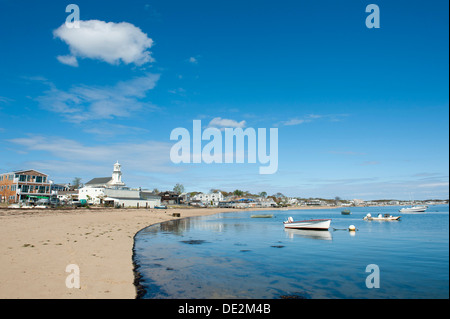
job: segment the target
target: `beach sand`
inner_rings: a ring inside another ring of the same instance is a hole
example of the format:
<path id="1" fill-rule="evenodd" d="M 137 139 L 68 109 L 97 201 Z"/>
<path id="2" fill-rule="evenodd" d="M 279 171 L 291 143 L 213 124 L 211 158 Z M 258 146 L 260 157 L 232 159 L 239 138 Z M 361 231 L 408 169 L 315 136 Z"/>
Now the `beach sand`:
<path id="1" fill-rule="evenodd" d="M 28 298 L 35 299 L 48 298 L 77 299 L 81 298 L 94 299 L 114 298 L 125 299 L 136 299 L 132 256 L 133 252 L 134 236 L 138 231 L 150 225 L 177 218 L 172 213 L 180 213 L 181 218 L 235 211 L 236 209 L 203 208 L 185 209 L 114 209 L 81 208 L 69 210 L 38 210 L 0 209 L 0 299 L 15 299 Z M 73 272 L 66 272 L 66 268 L 70 263 L 79 266 L 80 288 L 67 288 L 66 279 Z"/>

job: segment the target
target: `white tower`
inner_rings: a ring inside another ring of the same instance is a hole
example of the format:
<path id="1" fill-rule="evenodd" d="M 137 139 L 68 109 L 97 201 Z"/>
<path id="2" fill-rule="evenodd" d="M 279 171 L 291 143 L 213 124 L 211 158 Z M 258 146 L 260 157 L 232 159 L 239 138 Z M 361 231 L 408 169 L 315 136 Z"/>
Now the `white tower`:
<path id="1" fill-rule="evenodd" d="M 114 169 L 112 175 L 112 180 L 110 184 L 112 186 L 123 186 L 126 184 L 122 182 L 121 178 L 122 174 L 121 170 L 121 166 L 117 161 L 114 165 Z"/>

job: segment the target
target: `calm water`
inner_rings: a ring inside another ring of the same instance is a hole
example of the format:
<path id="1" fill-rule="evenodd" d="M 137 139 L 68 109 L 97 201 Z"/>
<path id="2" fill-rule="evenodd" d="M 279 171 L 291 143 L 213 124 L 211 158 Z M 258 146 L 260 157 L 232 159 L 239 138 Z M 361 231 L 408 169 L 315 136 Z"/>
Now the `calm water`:
<path id="1" fill-rule="evenodd" d="M 375 216 L 378 212 L 399 215 L 398 207 L 368 208 L 351 208 L 352 215 L 346 216 L 340 214 L 341 209 L 249 212 L 232 212 L 203 217 L 183 219 L 162 223 L 141 230 L 135 237 L 135 259 L 142 277 L 141 284 L 147 289 L 144 298 L 277 298 L 288 295 L 314 298 L 449 298 L 449 205 L 429 206 L 427 213 L 417 214 L 403 214 L 400 221 L 383 222 L 361 220 L 369 211 Z M 289 216 L 293 216 L 295 220 L 314 218 L 333 218 L 330 231 L 285 230 L 282 223 Z M 377 264 L 380 271 L 380 288 L 366 288 L 366 277 L 372 274 L 365 271 L 368 264 Z M 252 213 L 274 214 L 274 218 L 251 218 Z M 358 228 L 353 234 L 346 230 L 351 223 Z"/>

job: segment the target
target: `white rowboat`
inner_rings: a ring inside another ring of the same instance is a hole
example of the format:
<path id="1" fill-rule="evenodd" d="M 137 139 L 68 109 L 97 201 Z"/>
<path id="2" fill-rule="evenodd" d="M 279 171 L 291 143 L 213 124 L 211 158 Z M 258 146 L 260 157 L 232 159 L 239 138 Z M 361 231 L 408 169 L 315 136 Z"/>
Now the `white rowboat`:
<path id="1" fill-rule="evenodd" d="M 331 219 L 315 219 L 298 221 L 294 221 L 292 217 L 289 217 L 287 221 L 283 222 L 285 228 L 290 229 L 298 229 L 319 230 L 326 230 L 330 229 Z"/>

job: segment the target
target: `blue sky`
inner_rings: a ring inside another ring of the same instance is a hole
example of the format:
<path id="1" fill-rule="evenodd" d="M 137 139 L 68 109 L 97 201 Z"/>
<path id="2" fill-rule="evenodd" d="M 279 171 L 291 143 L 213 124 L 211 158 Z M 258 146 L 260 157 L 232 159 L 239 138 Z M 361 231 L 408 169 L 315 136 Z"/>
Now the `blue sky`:
<path id="1" fill-rule="evenodd" d="M 282 193 L 289 196 L 369 199 L 392 198 L 407 199 L 448 198 L 449 133 L 448 68 L 448 1 L 245 1 L 93 1 L 22 1 L 0 0 L 0 172 L 33 168 L 49 174 L 56 183 L 69 182 L 78 175 L 85 183 L 92 178 L 110 175 L 117 159 L 122 165 L 124 183 L 133 187 L 171 189 L 177 183 L 182 183 L 188 191 L 209 191 L 212 187 L 227 190 L 241 189 L 253 192 Z M 219 129 L 221 121 L 245 128 L 278 128 L 278 171 L 271 175 L 259 175 L 259 164 L 175 164 L 170 161 L 171 131 L 180 126 L 192 131 L 192 121 L 198 119 L 205 128 L 213 121 Z M 68 14 L 65 9 L 70 2 L 79 5 L 81 29 L 63 29 Z M 379 5 L 381 29 L 367 29 L 365 7 L 371 3 Z"/>

